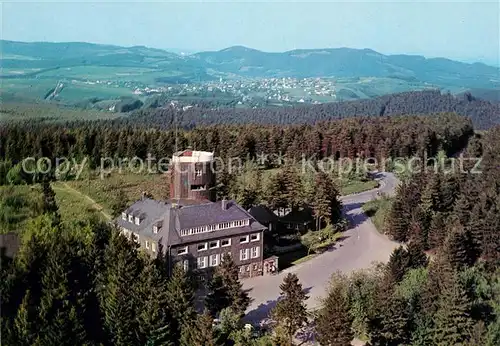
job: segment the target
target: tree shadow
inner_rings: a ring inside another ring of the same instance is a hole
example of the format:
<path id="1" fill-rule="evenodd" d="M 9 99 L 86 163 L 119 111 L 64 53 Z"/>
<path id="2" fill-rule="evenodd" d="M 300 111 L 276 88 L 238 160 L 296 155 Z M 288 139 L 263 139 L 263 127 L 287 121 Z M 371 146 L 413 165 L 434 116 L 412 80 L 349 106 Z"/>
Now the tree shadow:
<path id="1" fill-rule="evenodd" d="M 354 203 L 345 204 L 344 207 L 343 213 L 346 218 L 347 218 L 349 222 L 352 227 L 355 227 L 363 223 L 369 219 L 369 218 L 362 210 L 358 213 L 349 213 L 354 210 L 362 208 L 362 207 L 365 203 L 356 202 Z"/>
<path id="2" fill-rule="evenodd" d="M 270 315 L 271 311 L 276 305 L 280 298 L 272 300 L 268 300 L 267 302 L 261 304 L 254 309 L 247 313 L 243 319 L 245 322 L 250 323 L 255 325 L 259 324 L 260 326 L 265 328 L 269 326 L 270 320 Z M 309 287 L 304 289 L 303 288 L 304 293 L 308 294 L 313 287 Z"/>

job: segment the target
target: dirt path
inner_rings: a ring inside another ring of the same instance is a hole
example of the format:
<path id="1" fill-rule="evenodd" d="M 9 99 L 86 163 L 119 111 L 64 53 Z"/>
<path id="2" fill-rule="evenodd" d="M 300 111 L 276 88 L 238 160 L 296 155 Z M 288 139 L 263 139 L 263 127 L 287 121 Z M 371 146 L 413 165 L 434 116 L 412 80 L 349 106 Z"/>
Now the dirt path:
<path id="1" fill-rule="evenodd" d="M 72 187 L 68 184 L 65 182 L 61 182 L 61 185 L 65 186 L 64 187 L 60 186 L 54 186 L 55 189 L 59 189 L 64 190 L 74 195 L 78 195 L 81 198 L 83 198 L 90 202 L 92 207 L 94 208 L 102 214 L 107 220 L 111 220 L 112 216 L 106 212 L 104 211 L 104 207 L 89 196 Z"/>

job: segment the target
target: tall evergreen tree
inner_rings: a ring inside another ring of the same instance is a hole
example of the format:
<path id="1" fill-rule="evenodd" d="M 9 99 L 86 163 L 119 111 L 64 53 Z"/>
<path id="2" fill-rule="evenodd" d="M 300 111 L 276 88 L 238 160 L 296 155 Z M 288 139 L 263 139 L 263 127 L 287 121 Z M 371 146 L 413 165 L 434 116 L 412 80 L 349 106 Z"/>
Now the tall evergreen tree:
<path id="1" fill-rule="evenodd" d="M 409 255 L 407 251 L 403 246 L 399 246 L 398 248 L 394 249 L 386 266 L 387 271 L 387 275 L 391 278 L 392 282 L 400 282 L 410 267 L 409 266 Z"/>
<path id="2" fill-rule="evenodd" d="M 59 213 L 59 209 L 55 197 L 55 193 L 52 188 L 50 184 L 48 176 L 44 176 L 41 183 L 42 188 L 43 200 L 43 212 L 49 215 L 52 219 L 52 224 L 55 226 L 59 225 L 61 218 Z"/>
<path id="3" fill-rule="evenodd" d="M 460 224 L 456 223 L 451 226 L 451 230 L 444 243 L 443 248 L 443 252 L 450 264 L 455 270 L 459 270 L 464 266 L 472 265 L 476 259 L 474 248 L 476 248 L 469 234 Z"/>
<path id="4" fill-rule="evenodd" d="M 167 290 L 168 304 L 171 308 L 171 312 L 173 320 L 172 332 L 176 340 L 181 340 L 181 344 L 185 346 L 189 346 L 188 333 L 190 328 L 192 328 L 196 317 L 196 313 L 194 307 L 194 288 L 192 282 L 192 280 L 184 270 L 180 264 L 174 266 L 172 274 L 167 283 Z"/>
<path id="5" fill-rule="evenodd" d="M 282 343 L 279 345 L 293 345 L 293 338 L 295 334 L 300 328 L 304 326 L 307 321 L 307 310 L 305 305 L 305 301 L 308 297 L 303 290 L 298 278 L 295 274 L 288 273 L 280 287 L 281 291 L 280 296 L 276 305 L 271 312 L 271 318 L 275 324 L 275 332 Z"/>
<path id="6" fill-rule="evenodd" d="M 210 313 L 214 316 L 218 314 L 224 308 L 229 307 L 236 313 L 242 317 L 244 314 L 250 302 L 248 295 L 242 288 L 238 275 L 238 269 L 231 256 L 225 254 L 222 259 L 220 264 L 216 269 L 212 279 L 208 286 L 209 292 L 207 296 L 207 303 Z"/>
<path id="7" fill-rule="evenodd" d="M 127 346 L 138 345 L 140 341 L 136 332 L 138 329 L 138 323 L 137 318 L 139 302 L 136 291 L 137 285 L 137 280 L 141 271 L 141 262 L 137 255 L 136 244 L 126 238 L 120 232 L 113 232 L 105 255 L 106 267 L 104 277 L 105 286 L 102 290 L 101 295 L 101 308 L 104 314 L 104 324 L 111 341 L 115 345 L 120 345 Z"/>
<path id="8" fill-rule="evenodd" d="M 224 344 L 217 333 L 213 327 L 213 319 L 207 311 L 202 314 L 198 315 L 194 324 L 190 332 L 190 346 L 223 346 Z"/>
<path id="9" fill-rule="evenodd" d="M 172 334 L 171 329 L 172 319 L 170 311 L 176 307 L 168 307 L 167 281 L 164 277 L 154 261 L 147 260 L 146 264 L 140 276 L 140 283 L 137 292 L 138 298 L 141 302 L 137 316 L 141 340 L 141 344 L 149 346 L 167 346 L 174 345 L 176 340 Z"/>
<path id="10" fill-rule="evenodd" d="M 428 258 L 424 251 L 424 248 L 421 242 L 417 241 L 411 241 L 407 246 L 408 264 L 409 268 L 415 269 L 422 267 L 426 267 L 428 263 Z"/>
<path id="11" fill-rule="evenodd" d="M 376 301 L 376 313 L 369 318 L 368 327 L 370 335 L 370 342 L 374 345 L 402 345 L 408 342 L 410 335 L 410 317 L 407 308 L 407 303 L 402 299 L 392 294 L 392 290 L 387 290 L 384 286 L 383 290 L 386 292 L 379 292 Z"/>
<path id="12" fill-rule="evenodd" d="M 467 345 L 472 332 L 474 323 L 470 316 L 470 302 L 467 297 L 465 290 L 461 286 L 456 278 L 442 293 L 438 305 L 438 309 L 434 317 L 435 321 L 435 325 L 433 341 L 437 346 L 460 345 Z"/>
<path id="13" fill-rule="evenodd" d="M 341 346 L 350 344 L 354 336 L 351 326 L 353 319 L 350 310 L 348 292 L 348 282 L 346 276 L 337 275 L 333 277 L 326 299 L 323 300 L 322 305 L 315 318 L 315 330 L 319 343 L 323 345 Z"/>

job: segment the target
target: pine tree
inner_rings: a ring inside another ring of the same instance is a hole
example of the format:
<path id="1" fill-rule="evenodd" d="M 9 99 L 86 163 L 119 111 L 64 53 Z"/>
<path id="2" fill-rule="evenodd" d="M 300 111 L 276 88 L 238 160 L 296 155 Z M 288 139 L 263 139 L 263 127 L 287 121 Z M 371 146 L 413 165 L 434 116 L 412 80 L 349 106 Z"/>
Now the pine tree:
<path id="1" fill-rule="evenodd" d="M 347 292 L 347 286 L 348 282 L 346 276 L 337 275 L 332 281 L 327 297 L 323 300 L 321 308 L 315 318 L 315 329 L 318 342 L 323 345 L 335 345 L 342 346 L 350 344 L 354 336 L 351 326 L 353 318 L 350 312 L 349 300 Z"/>
<path id="2" fill-rule="evenodd" d="M 424 212 L 431 215 L 436 212 L 441 210 L 442 205 L 440 191 L 441 193 L 441 180 L 439 174 L 431 174 L 428 181 L 426 186 L 421 196 L 421 205 Z"/>
<path id="3" fill-rule="evenodd" d="M 445 240 L 443 247 L 443 252 L 453 269 L 458 270 L 465 266 L 472 265 L 475 261 L 475 256 L 471 249 L 474 249 L 474 245 L 470 236 L 462 227 L 460 224 L 455 223 L 451 227 L 450 233 Z"/>
<path id="4" fill-rule="evenodd" d="M 410 218 L 410 213 L 406 209 L 405 203 L 406 203 L 403 199 L 403 197 L 398 195 L 393 202 L 389 211 L 387 222 L 387 230 L 390 236 L 396 241 L 403 242 L 407 240 L 409 234 Z"/>
<path id="5" fill-rule="evenodd" d="M 338 192 L 332 179 L 324 172 L 321 171 L 316 174 L 314 189 L 314 195 L 312 201 L 312 206 L 314 214 L 316 218 L 316 229 L 321 230 L 322 221 L 326 221 L 329 223 L 334 223 L 340 219 L 341 211 L 341 204 L 338 198 Z"/>
<path id="6" fill-rule="evenodd" d="M 194 288 L 192 284 L 192 280 L 184 270 L 181 265 L 176 265 L 173 269 L 172 274 L 167 283 L 167 288 L 168 306 L 170 306 L 173 320 L 172 331 L 175 340 L 185 339 L 189 330 L 193 325 L 196 315 L 194 307 Z M 184 345 L 189 346 L 186 339 Z"/>
<path id="7" fill-rule="evenodd" d="M 222 259 L 220 264 L 216 269 L 213 277 L 209 285 L 209 293 L 207 297 L 207 303 L 210 313 L 214 316 L 218 314 L 224 308 L 229 307 L 236 313 L 242 317 L 244 314 L 250 302 L 248 295 L 242 288 L 238 275 L 238 269 L 230 255 L 225 254 Z"/>
<path id="8" fill-rule="evenodd" d="M 444 243 L 446 236 L 446 214 L 439 212 L 433 216 L 430 224 L 428 238 L 429 247 L 432 249 L 442 247 Z"/>
<path id="9" fill-rule="evenodd" d="M 16 342 L 23 345 L 31 345 L 35 344 L 36 334 L 36 320 L 34 315 L 36 311 L 32 304 L 30 291 L 28 290 L 22 301 L 22 302 L 17 311 L 13 325 L 12 331 L 6 335 L 11 338 L 12 342 Z M 8 338 L 5 337 L 5 331 L 10 331 L 7 329 L 2 331 L 2 338 L 3 342 L 8 342 Z M 2 321 L 2 328 L 4 325 L 5 321 Z"/>
<path id="10" fill-rule="evenodd" d="M 225 345 L 220 339 L 213 327 L 213 319 L 206 310 L 204 313 L 197 316 L 196 321 L 190 333 L 190 346 L 214 346 Z"/>
<path id="11" fill-rule="evenodd" d="M 422 267 L 426 267 L 428 263 L 428 259 L 426 253 L 425 255 L 424 249 L 421 242 L 415 241 L 411 241 L 407 246 L 407 250 L 406 248 L 408 259 L 408 264 L 409 268 L 414 269 Z"/>
<path id="12" fill-rule="evenodd" d="M 171 327 L 172 319 L 170 310 L 176 307 L 168 307 L 167 283 L 161 272 L 157 267 L 154 261 L 146 260 L 150 262 L 146 264 L 140 276 L 140 283 L 137 292 L 138 298 L 143 303 L 139 308 L 137 317 L 141 339 L 141 344 L 145 344 L 149 346 L 163 346 L 174 345 L 175 340 L 170 329 Z"/>
<path id="13" fill-rule="evenodd" d="M 393 291 L 389 289 L 385 292 L 379 292 L 376 305 L 377 306 L 375 314 L 369 318 L 368 327 L 370 335 L 370 342 L 374 345 L 398 345 L 407 344 L 410 336 L 410 317 L 407 308 L 407 303 L 402 299 L 392 294 Z"/>
<path id="14" fill-rule="evenodd" d="M 407 251 L 403 246 L 399 246 L 398 248 L 394 249 L 386 266 L 387 273 L 393 282 L 400 282 L 410 267 L 409 262 L 409 255 Z"/>
<path id="15" fill-rule="evenodd" d="M 288 202 L 287 197 L 284 193 L 286 189 L 286 184 L 283 175 L 278 173 L 268 178 L 268 183 L 266 187 L 266 199 L 269 205 L 272 210 L 278 210 L 287 208 L 289 206 Z"/>
<path id="16" fill-rule="evenodd" d="M 285 165 L 282 171 L 277 174 L 281 175 L 284 185 L 285 189 L 281 192 L 283 196 L 287 203 L 287 207 L 289 207 L 293 210 L 297 209 L 302 205 L 303 201 L 303 192 L 301 180 L 296 168 L 290 165 Z"/>
<path id="17" fill-rule="evenodd" d="M 224 284 L 221 276 L 215 274 L 209 282 L 207 286 L 207 290 L 208 292 L 205 299 L 205 305 L 207 309 L 211 316 L 215 317 L 224 309 L 231 305 L 228 289 Z"/>
<path id="18" fill-rule="evenodd" d="M 276 305 L 271 312 L 271 318 L 274 322 L 276 326 L 275 331 L 286 345 L 292 345 L 292 341 L 295 334 L 307 321 L 307 310 L 305 305 L 305 301 L 308 297 L 303 290 L 298 278 L 295 274 L 288 273 L 280 287 L 281 291 L 280 296 Z M 279 344 L 284 346 L 285 344 Z"/>
<path id="19" fill-rule="evenodd" d="M 449 286 L 442 292 L 438 305 L 438 309 L 434 317 L 435 321 L 435 326 L 433 340 L 437 346 L 460 345 L 468 345 L 468 341 L 472 332 L 474 323 L 470 316 L 470 304 L 465 291 L 456 278 L 455 278 Z"/>
<path id="20" fill-rule="evenodd" d="M 123 190 L 122 188 L 118 189 L 117 195 L 115 196 L 113 204 L 111 208 L 113 213 L 113 217 L 118 217 L 122 211 L 123 212 L 126 208 L 128 203 L 128 199 L 126 195 Z"/>
<path id="21" fill-rule="evenodd" d="M 448 176 L 440 182 L 442 183 L 441 187 L 441 211 L 446 212 L 450 212 L 453 208 L 455 202 L 460 192 L 460 188 L 458 182 L 454 176 Z"/>
<path id="22" fill-rule="evenodd" d="M 139 301 L 136 292 L 136 286 L 137 278 L 141 271 L 141 264 L 137 255 L 136 244 L 126 238 L 118 232 L 113 232 L 110 242 L 105 255 L 106 267 L 103 279 L 105 286 L 102 290 L 100 299 L 101 301 L 101 306 L 104 316 L 104 324 L 111 341 L 115 345 L 131 346 L 139 343 L 138 336 L 136 332 L 138 328 L 136 316 L 138 311 L 138 306 L 143 303 Z"/>
<path id="23" fill-rule="evenodd" d="M 42 188 L 43 200 L 43 212 L 51 216 L 52 220 L 52 226 L 56 226 L 60 224 L 61 218 L 59 213 L 59 209 L 55 197 L 55 193 L 52 188 L 49 181 L 47 176 L 44 176 L 41 183 Z"/>

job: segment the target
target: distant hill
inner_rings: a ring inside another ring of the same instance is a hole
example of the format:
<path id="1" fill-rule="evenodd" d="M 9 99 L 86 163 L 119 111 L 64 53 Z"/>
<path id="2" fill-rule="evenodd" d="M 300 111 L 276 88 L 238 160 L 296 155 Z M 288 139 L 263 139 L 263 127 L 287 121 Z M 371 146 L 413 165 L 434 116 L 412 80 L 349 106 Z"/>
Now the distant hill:
<path id="1" fill-rule="evenodd" d="M 122 66 L 143 64 L 147 64 L 144 58 L 149 58 L 178 60 L 182 59 L 179 55 L 159 49 L 149 48 L 142 46 L 125 47 L 78 42 L 53 43 L 51 42 L 21 42 L 1 40 L 1 59 L 3 68 L 31 65 L 36 67 L 45 66 L 77 64 L 114 64 Z"/>
<path id="2" fill-rule="evenodd" d="M 135 91 L 139 88 L 154 88 L 167 85 L 180 85 L 208 81 L 229 80 L 233 78 L 312 77 L 333 77 L 332 98 L 318 101 L 323 102 L 371 98 L 398 92 L 433 89 L 442 89 L 456 93 L 470 92 L 475 97 L 496 101 L 500 87 L 500 69 L 480 63 L 469 64 L 442 58 L 428 58 L 411 55 L 385 55 L 369 49 L 334 48 L 322 49 L 299 49 L 286 52 L 269 53 L 241 46 L 230 47 L 219 51 L 200 52 L 188 55 L 142 46 L 125 47 L 77 42 L 54 43 L 46 42 L 21 42 L 0 40 L 0 65 L 2 69 L 0 80 L 4 81 L 0 96 L 4 100 L 25 101 L 46 99 L 48 95 L 53 95 L 54 102 L 61 102 L 68 105 L 79 104 L 87 99 L 113 100 L 122 97 L 136 97 Z M 313 103 L 304 87 L 297 87 L 292 92 L 304 93 L 304 98 Z M 251 97 L 268 97 L 250 93 Z M 192 98 L 201 97 L 193 94 Z"/>
<path id="3" fill-rule="evenodd" d="M 393 77 L 408 80 L 412 79 L 444 86 L 465 86 L 471 88 L 500 88 L 500 69 L 480 63 L 469 64 L 442 58 L 436 58 L 428 59 L 422 56 L 408 55 L 384 55 L 370 49 L 337 48 L 329 49 L 301 49 L 280 53 L 269 53 L 240 46 L 236 46 L 218 51 L 197 53 L 193 55 L 208 67 L 221 71 L 252 77 L 359 77 L 363 76 L 380 77 Z"/>

